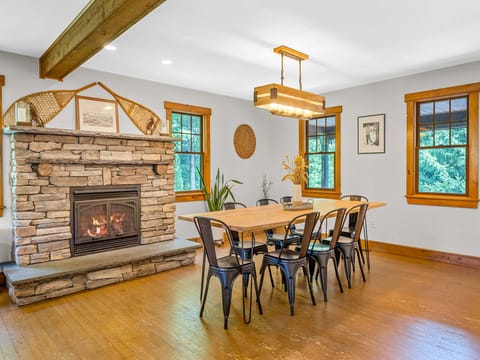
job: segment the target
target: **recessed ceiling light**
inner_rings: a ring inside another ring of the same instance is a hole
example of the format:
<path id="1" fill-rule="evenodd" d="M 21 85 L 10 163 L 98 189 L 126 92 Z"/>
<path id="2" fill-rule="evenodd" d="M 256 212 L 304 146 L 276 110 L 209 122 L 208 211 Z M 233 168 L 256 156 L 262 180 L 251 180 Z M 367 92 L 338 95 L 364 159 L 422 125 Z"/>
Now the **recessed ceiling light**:
<path id="1" fill-rule="evenodd" d="M 112 45 L 107 45 L 103 47 L 105 48 L 104 49 L 112 51 L 116 50 L 116 47 Z"/>
<path id="2" fill-rule="evenodd" d="M 169 65 L 173 63 L 173 61 L 171 60 L 165 59 L 160 62 L 165 65 Z"/>

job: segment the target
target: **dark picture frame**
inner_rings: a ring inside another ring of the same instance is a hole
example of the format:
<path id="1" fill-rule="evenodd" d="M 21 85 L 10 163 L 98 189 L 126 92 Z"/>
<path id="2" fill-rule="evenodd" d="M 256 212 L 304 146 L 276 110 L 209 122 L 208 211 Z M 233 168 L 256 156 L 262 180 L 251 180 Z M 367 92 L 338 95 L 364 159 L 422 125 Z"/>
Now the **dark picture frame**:
<path id="1" fill-rule="evenodd" d="M 357 123 L 357 150 L 358 154 L 385 153 L 385 114 L 373 114 L 375 115 L 358 116 Z"/>
<path id="2" fill-rule="evenodd" d="M 114 100 L 104 99 L 82 96 L 75 96 L 76 104 L 76 126 L 77 130 L 91 131 L 108 132 L 117 133 L 119 128 L 118 115 L 118 103 Z"/>

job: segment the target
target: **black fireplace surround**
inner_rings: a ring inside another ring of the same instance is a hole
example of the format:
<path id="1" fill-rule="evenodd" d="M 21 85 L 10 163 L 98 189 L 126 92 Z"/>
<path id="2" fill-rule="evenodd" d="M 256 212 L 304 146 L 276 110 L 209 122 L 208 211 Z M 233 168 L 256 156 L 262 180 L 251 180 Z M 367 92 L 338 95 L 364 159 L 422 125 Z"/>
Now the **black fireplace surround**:
<path id="1" fill-rule="evenodd" d="M 72 215 L 72 235 L 71 250 L 72 256 L 76 256 L 133 246 L 140 244 L 140 185 L 135 185 L 121 186 L 98 186 L 72 187 L 70 192 Z"/>

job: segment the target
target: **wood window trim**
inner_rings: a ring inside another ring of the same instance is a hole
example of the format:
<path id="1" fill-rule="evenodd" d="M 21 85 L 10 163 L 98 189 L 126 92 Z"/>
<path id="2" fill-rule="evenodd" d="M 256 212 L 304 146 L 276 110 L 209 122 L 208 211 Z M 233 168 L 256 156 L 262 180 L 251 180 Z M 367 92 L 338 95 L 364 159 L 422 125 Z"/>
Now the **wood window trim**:
<path id="1" fill-rule="evenodd" d="M 341 135 L 341 114 L 343 110 L 343 106 L 337 106 L 335 107 L 326 108 L 324 114 L 320 117 L 330 116 L 334 115 L 336 118 L 336 140 L 335 163 L 335 178 L 334 187 L 332 190 L 322 189 L 314 190 L 305 188 L 305 181 L 302 185 L 302 196 L 314 198 L 318 197 L 327 198 L 338 199 L 341 194 L 340 183 L 341 185 Z M 299 120 L 299 154 L 305 157 L 306 149 L 306 128 L 307 120 Z"/>
<path id="2" fill-rule="evenodd" d="M 4 216 L 3 215 L 4 204 L 3 193 L 3 138 L 0 133 L 0 217 Z M 5 77 L 4 75 L 0 75 L 0 117 L 2 129 L 3 129 L 3 108 L 2 106 L 3 102 L 2 93 L 2 89 L 5 84 Z"/>
<path id="3" fill-rule="evenodd" d="M 166 116 L 169 126 L 169 133 L 172 134 L 172 112 L 179 112 L 202 116 L 203 120 L 203 176 L 206 188 L 210 188 L 210 125 L 211 109 L 203 107 L 165 101 L 164 105 L 166 112 Z M 187 191 L 177 192 L 175 198 L 176 202 L 182 202 L 201 201 L 205 200 L 205 196 L 201 190 L 197 190 L 193 191 Z"/>
<path id="4" fill-rule="evenodd" d="M 407 161 L 406 178 L 407 192 L 405 196 L 408 204 L 457 207 L 468 208 L 478 208 L 478 140 L 479 102 L 480 82 L 470 84 L 406 94 L 405 99 L 407 110 Z M 417 102 L 421 102 L 453 97 L 462 96 L 468 96 L 469 108 L 468 107 L 469 118 L 468 132 L 467 177 L 467 195 L 441 194 L 432 194 L 418 193 L 416 185 L 417 181 L 417 167 L 415 145 L 416 106 Z"/>

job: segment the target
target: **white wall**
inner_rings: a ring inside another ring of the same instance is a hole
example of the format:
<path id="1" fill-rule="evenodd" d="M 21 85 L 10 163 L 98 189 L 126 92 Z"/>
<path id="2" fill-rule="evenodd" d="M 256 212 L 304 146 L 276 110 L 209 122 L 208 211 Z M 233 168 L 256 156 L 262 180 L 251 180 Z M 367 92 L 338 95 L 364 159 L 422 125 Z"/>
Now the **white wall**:
<path id="1" fill-rule="evenodd" d="M 475 256 L 480 256 L 480 242 L 478 238 L 478 228 L 479 210 L 429 206 L 407 205 L 405 198 L 406 131 L 404 93 L 477 82 L 480 71 L 480 62 L 429 72 L 325 94 L 328 106 L 342 105 L 341 148 L 342 193 L 363 193 L 372 200 L 385 201 L 387 206 L 368 213 L 370 238 L 378 241 Z M 63 83 L 38 79 L 38 64 L 36 59 L 0 52 L 0 73 L 6 75 L 6 85 L 3 89 L 4 110 L 18 98 L 32 92 L 53 89 L 71 89 L 82 86 L 94 81 L 101 81 L 119 94 L 141 103 L 155 111 L 161 118 L 165 120 L 164 100 L 212 108 L 211 127 L 211 167 L 213 176 L 218 166 L 227 177 L 241 180 L 245 184 L 234 187 L 237 200 L 252 206 L 261 195 L 261 177 L 266 173 L 273 182 L 270 196 L 275 198 L 292 193 L 291 183 L 280 181 L 283 174 L 281 163 L 285 155 L 295 155 L 298 151 L 298 125 L 296 120 L 271 115 L 264 110 L 254 109 L 252 102 L 85 69 L 79 69 L 67 77 Z M 357 116 L 386 113 L 386 154 L 357 154 Z M 5 216 L 0 219 L 0 262 L 10 259 L 11 221 L 9 214 L 10 200 L 8 182 L 8 160 L 9 154 L 8 137 L 4 134 L 4 172 Z M 256 151 L 250 159 L 241 159 L 236 155 L 233 145 L 233 134 L 237 126 L 243 123 L 251 125 L 256 135 Z M 74 128 L 74 108 L 73 103 L 47 126 Z M 177 215 L 205 210 L 204 202 L 177 203 Z M 177 221 L 177 235 L 181 237 L 196 236 L 193 224 Z M 126 116 L 121 116 L 120 132 L 139 132 Z M 96 87 L 81 94 L 109 98 L 108 93 Z"/>

